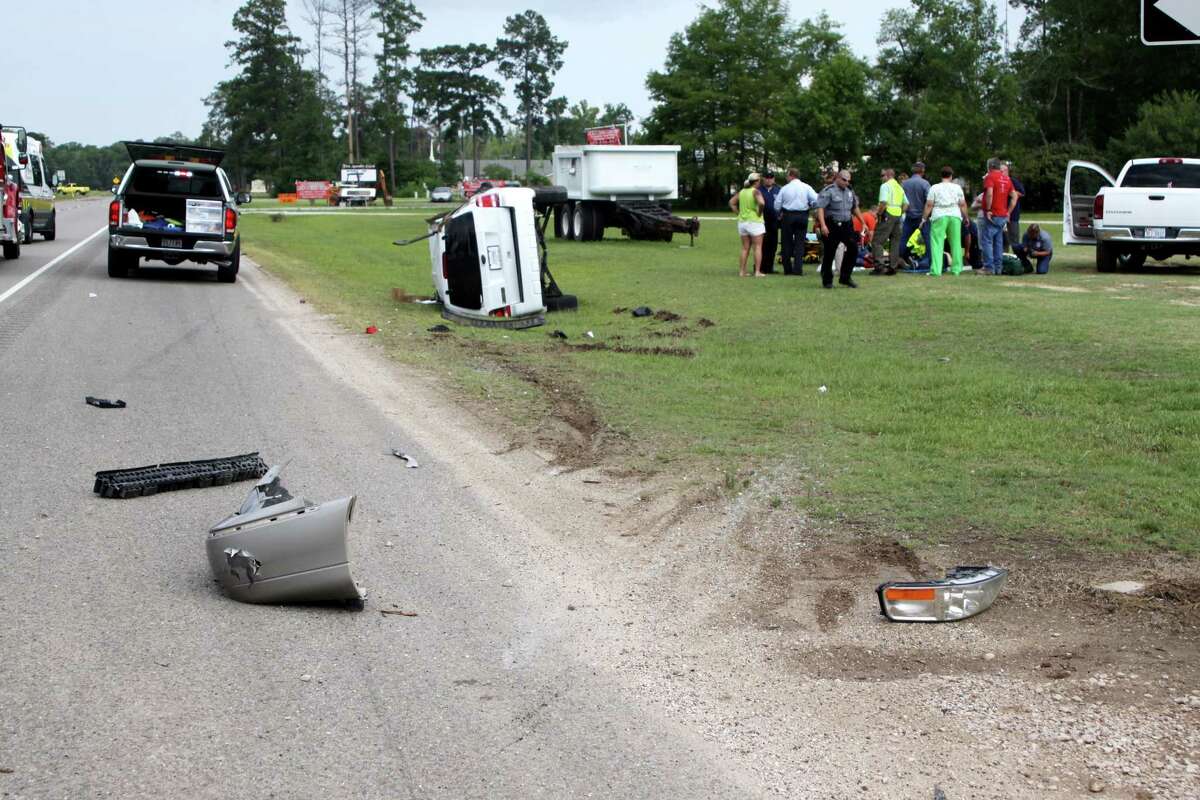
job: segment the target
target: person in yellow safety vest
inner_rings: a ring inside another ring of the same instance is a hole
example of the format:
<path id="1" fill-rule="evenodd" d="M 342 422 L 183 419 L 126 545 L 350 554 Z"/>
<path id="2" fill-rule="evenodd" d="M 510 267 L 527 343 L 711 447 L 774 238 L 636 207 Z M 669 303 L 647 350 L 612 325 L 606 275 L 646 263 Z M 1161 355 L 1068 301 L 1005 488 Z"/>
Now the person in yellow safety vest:
<path id="1" fill-rule="evenodd" d="M 876 214 L 878 221 L 873 242 L 873 257 L 875 266 L 871 275 L 895 275 L 900 256 L 902 225 L 902 218 L 908 207 L 907 198 L 892 168 L 884 168 L 881 172 L 881 184 L 879 192 L 879 202 Z M 886 263 L 884 259 L 885 251 L 887 255 Z"/>
<path id="2" fill-rule="evenodd" d="M 907 243 L 910 253 L 914 256 L 917 261 L 924 257 L 926 251 L 926 247 L 924 242 L 924 238 L 920 229 L 914 230 Z"/>

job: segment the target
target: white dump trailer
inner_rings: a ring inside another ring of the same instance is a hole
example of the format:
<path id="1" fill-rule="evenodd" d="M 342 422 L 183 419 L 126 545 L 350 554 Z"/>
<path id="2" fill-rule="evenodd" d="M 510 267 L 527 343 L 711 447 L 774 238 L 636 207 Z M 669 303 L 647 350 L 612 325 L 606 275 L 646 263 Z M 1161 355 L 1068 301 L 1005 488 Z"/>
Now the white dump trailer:
<path id="1" fill-rule="evenodd" d="M 566 188 L 568 203 L 555 211 L 555 237 L 585 241 L 602 239 L 606 227 L 619 227 L 631 238 L 670 241 L 676 231 L 695 236 L 699 230 L 698 219 L 683 220 L 670 214 L 671 201 L 678 198 L 678 145 L 597 145 L 565 146 L 556 146 L 553 156 L 554 184 Z"/>

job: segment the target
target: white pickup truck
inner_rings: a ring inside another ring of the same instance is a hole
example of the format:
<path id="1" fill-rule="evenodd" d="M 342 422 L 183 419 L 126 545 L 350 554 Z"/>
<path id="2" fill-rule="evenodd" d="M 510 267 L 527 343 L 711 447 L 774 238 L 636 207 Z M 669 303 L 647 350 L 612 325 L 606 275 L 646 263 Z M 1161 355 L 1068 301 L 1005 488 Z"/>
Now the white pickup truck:
<path id="1" fill-rule="evenodd" d="M 1175 256 L 1200 256 L 1200 158 L 1146 158 L 1128 161 L 1116 179 L 1101 167 L 1091 163 L 1073 160 L 1068 163 L 1064 193 L 1064 244 L 1095 244 L 1097 270 L 1106 272 L 1141 268 L 1148 256 L 1160 261 Z"/>

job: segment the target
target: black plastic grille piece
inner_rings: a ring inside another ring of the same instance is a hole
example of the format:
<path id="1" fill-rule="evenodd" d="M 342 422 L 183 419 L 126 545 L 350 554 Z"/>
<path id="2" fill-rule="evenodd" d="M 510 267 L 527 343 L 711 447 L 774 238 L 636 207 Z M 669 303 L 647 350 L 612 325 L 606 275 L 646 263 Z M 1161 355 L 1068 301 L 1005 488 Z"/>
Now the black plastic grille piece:
<path id="1" fill-rule="evenodd" d="M 267 472 L 267 466 L 256 451 L 248 454 L 214 459 L 168 463 L 158 465 L 127 469 L 100 471 L 95 474 L 94 492 L 106 498 L 125 498 L 154 495 L 160 492 L 194 488 L 200 488 L 259 478 Z"/>

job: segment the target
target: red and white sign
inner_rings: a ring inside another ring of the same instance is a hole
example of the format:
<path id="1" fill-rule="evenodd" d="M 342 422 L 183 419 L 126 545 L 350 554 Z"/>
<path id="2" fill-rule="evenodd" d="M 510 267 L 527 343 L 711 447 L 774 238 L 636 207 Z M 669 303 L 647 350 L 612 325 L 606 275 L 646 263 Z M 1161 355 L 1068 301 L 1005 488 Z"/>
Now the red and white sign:
<path id="1" fill-rule="evenodd" d="M 621 145 L 621 129 L 615 126 L 591 129 L 586 131 L 586 140 L 588 145 Z"/>
<path id="2" fill-rule="evenodd" d="M 311 200 L 323 200 L 328 198 L 331 188 L 331 181 L 297 181 L 295 184 L 296 189 L 295 193 L 298 199 Z"/>

